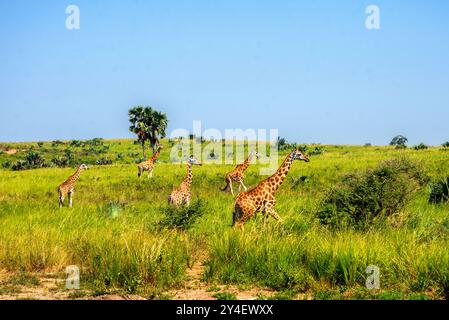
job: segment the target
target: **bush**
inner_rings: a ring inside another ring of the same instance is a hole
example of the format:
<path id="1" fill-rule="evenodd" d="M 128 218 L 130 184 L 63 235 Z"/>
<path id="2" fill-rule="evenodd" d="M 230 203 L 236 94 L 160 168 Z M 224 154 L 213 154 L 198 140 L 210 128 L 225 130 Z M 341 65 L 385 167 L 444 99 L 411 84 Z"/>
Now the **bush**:
<path id="1" fill-rule="evenodd" d="M 43 167 L 45 164 L 45 160 L 41 155 L 36 152 L 30 151 L 27 155 L 25 159 L 29 165 L 31 167 L 36 168 Z"/>
<path id="2" fill-rule="evenodd" d="M 382 162 L 374 169 L 346 175 L 340 183 L 328 191 L 321 204 L 321 209 L 318 213 L 318 217 L 323 224 L 327 224 L 336 227 L 345 227 L 350 226 L 358 228 L 363 228 L 373 224 L 377 220 L 390 216 L 399 212 L 406 204 L 410 196 L 419 188 L 427 183 L 429 179 L 422 169 L 421 165 L 406 158 L 399 158 Z"/>
<path id="3" fill-rule="evenodd" d="M 45 163 L 45 159 L 38 153 L 33 151 L 29 151 L 24 160 L 20 160 L 14 164 L 11 169 L 17 171 L 22 170 L 33 169 L 47 167 L 49 166 Z"/>
<path id="4" fill-rule="evenodd" d="M 52 147 L 55 147 L 59 145 L 63 145 L 65 143 L 59 140 L 54 140 L 56 141 L 52 141 Z"/>
<path id="5" fill-rule="evenodd" d="M 8 160 L 2 163 L 2 167 L 6 169 L 10 168 L 12 164 L 11 161 Z"/>
<path id="6" fill-rule="evenodd" d="M 423 143 L 419 143 L 421 144 L 414 146 L 414 149 L 417 150 L 424 150 L 428 149 L 428 146 Z"/>
<path id="7" fill-rule="evenodd" d="M 37 144 L 39 148 L 42 148 L 44 146 L 44 142 L 38 142 Z"/>
<path id="8" fill-rule="evenodd" d="M 324 152 L 324 148 L 317 146 L 315 147 L 308 153 L 310 156 L 315 155 L 320 155 Z"/>
<path id="9" fill-rule="evenodd" d="M 108 165 L 112 164 L 112 160 L 102 157 L 104 158 L 97 159 L 95 162 L 96 165 Z"/>
<path id="10" fill-rule="evenodd" d="M 81 147 L 83 146 L 83 142 L 78 140 L 73 140 L 70 142 L 70 146 L 75 147 Z"/>
<path id="11" fill-rule="evenodd" d="M 164 217 L 159 223 L 160 227 L 165 227 L 172 228 L 181 229 L 185 230 L 190 228 L 194 224 L 196 220 L 204 215 L 206 207 L 202 200 L 197 199 L 189 206 L 182 206 L 178 207 L 170 206 L 163 207 L 159 210 L 163 213 Z"/>
<path id="12" fill-rule="evenodd" d="M 28 166 L 27 162 L 23 160 L 20 160 L 18 161 L 13 165 L 11 169 L 15 171 L 17 171 L 29 169 Z"/>
<path id="13" fill-rule="evenodd" d="M 447 179 L 442 179 L 435 181 L 434 181 L 429 184 L 430 192 L 429 198 L 429 202 L 434 204 L 443 202 L 447 202 L 449 199 L 449 177 L 445 178 Z"/>
<path id="14" fill-rule="evenodd" d="M 103 141 L 105 141 L 101 138 L 94 138 L 90 140 L 86 140 L 85 143 L 86 144 L 93 146 L 101 146 L 103 145 Z"/>
<path id="15" fill-rule="evenodd" d="M 60 167 L 66 167 L 70 165 L 70 159 L 68 157 L 64 157 L 60 156 L 61 157 L 53 158 L 51 161 L 55 166 Z"/>

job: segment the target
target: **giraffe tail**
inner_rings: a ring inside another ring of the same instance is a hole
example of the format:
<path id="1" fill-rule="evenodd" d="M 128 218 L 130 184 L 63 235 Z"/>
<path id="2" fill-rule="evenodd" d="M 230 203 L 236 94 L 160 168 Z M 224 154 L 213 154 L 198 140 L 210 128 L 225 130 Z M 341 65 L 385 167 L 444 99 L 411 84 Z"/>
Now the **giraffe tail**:
<path id="1" fill-rule="evenodd" d="M 223 191 L 227 190 L 228 186 L 227 184 L 224 188 L 220 188 L 221 191 Z"/>

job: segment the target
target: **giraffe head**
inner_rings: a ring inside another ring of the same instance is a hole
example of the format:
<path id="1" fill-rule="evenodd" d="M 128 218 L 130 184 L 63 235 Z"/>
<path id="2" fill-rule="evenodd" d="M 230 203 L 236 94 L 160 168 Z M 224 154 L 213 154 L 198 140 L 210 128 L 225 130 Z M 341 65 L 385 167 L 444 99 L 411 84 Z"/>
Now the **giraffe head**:
<path id="1" fill-rule="evenodd" d="M 297 147 L 292 153 L 293 160 L 301 160 L 307 162 L 309 162 L 310 161 L 307 155 L 306 155 Z"/>
<path id="2" fill-rule="evenodd" d="M 83 170 L 88 169 L 88 168 L 86 164 L 81 164 L 79 167 L 80 170 Z"/>
<path id="3" fill-rule="evenodd" d="M 188 163 L 192 165 L 197 165 L 202 166 L 202 163 L 197 160 L 193 155 L 191 155 L 188 160 Z"/>

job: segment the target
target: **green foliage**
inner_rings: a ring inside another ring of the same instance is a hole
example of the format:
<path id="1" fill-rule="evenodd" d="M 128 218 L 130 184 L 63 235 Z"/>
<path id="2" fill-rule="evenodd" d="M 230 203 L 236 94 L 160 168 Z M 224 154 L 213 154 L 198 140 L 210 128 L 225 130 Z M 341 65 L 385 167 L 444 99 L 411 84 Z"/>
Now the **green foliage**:
<path id="1" fill-rule="evenodd" d="M 164 228 L 188 229 L 200 218 L 205 214 L 206 210 L 206 205 L 203 200 L 197 199 L 188 206 L 183 206 L 177 207 L 169 205 L 170 206 L 161 207 L 160 211 L 165 217 L 160 221 L 159 225 Z"/>
<path id="2" fill-rule="evenodd" d="M 112 160 L 111 160 L 107 158 L 103 157 L 99 159 L 98 158 L 95 162 L 95 165 L 108 165 L 112 164 Z"/>
<path id="3" fill-rule="evenodd" d="M 73 140 L 70 142 L 70 146 L 75 147 L 82 147 L 84 145 L 82 141 L 77 140 Z"/>
<path id="4" fill-rule="evenodd" d="M 429 198 L 429 202 L 437 204 L 435 203 L 447 202 L 449 199 L 449 177 L 445 178 L 447 179 L 441 179 L 434 181 L 432 181 L 429 185 L 430 193 Z"/>
<path id="5" fill-rule="evenodd" d="M 92 138 L 94 139 L 86 140 L 84 144 L 92 146 L 103 146 L 104 144 L 104 139 L 100 138 Z"/>
<path id="6" fill-rule="evenodd" d="M 51 147 L 56 147 L 60 145 L 64 145 L 65 143 L 59 140 L 55 140 L 53 141 L 52 141 L 51 145 L 53 146 Z"/>
<path id="7" fill-rule="evenodd" d="M 323 224 L 327 224 L 336 227 L 342 227 L 351 226 L 359 228 L 364 228 L 373 224 L 376 220 L 391 216 L 399 212 L 407 203 L 411 194 L 428 181 L 428 177 L 424 172 L 420 164 L 414 162 L 406 158 L 398 158 L 380 163 L 375 169 L 362 172 L 351 173 L 343 177 L 342 181 L 328 191 L 322 202 L 321 209 L 318 213 L 318 217 Z"/>
<path id="8" fill-rule="evenodd" d="M 152 107 L 144 106 L 139 106 L 132 108 L 128 112 L 130 124 L 129 130 L 137 135 L 137 140 L 142 145 L 143 157 L 146 158 L 145 143 L 148 141 L 152 147 L 154 152 L 157 144 L 160 140 L 165 137 L 168 120 L 166 114 L 153 109 Z"/>
<path id="9" fill-rule="evenodd" d="M 214 294 L 213 293 L 213 297 L 217 299 L 218 300 L 237 300 L 235 293 L 229 292 L 218 292 Z"/>
<path id="10" fill-rule="evenodd" d="M 276 144 L 278 148 L 279 151 L 283 151 L 290 150 L 296 147 L 296 144 L 294 143 L 289 143 L 285 138 L 279 137 L 278 136 Z"/>
<path id="11" fill-rule="evenodd" d="M 24 160 L 20 160 L 15 163 L 12 167 L 12 170 L 16 171 L 32 169 L 47 167 L 48 166 L 45 162 L 45 159 L 38 153 L 33 151 L 29 151 L 26 156 Z"/>
<path id="12" fill-rule="evenodd" d="M 426 144 L 422 143 L 419 144 L 415 146 L 414 147 L 415 150 L 425 150 L 429 148 Z"/>
<path id="13" fill-rule="evenodd" d="M 70 159 L 68 157 L 60 156 L 59 157 L 53 158 L 51 161 L 55 166 L 60 167 L 66 167 L 70 165 Z"/>
<path id="14" fill-rule="evenodd" d="M 8 160 L 4 162 L 3 161 L 2 166 L 3 168 L 7 169 L 11 167 L 12 163 L 12 162 Z"/>
<path id="15" fill-rule="evenodd" d="M 397 148 L 406 148 L 406 144 L 408 141 L 409 140 L 405 137 L 401 135 L 398 135 L 391 140 L 390 144 L 391 146 L 395 146 Z"/>

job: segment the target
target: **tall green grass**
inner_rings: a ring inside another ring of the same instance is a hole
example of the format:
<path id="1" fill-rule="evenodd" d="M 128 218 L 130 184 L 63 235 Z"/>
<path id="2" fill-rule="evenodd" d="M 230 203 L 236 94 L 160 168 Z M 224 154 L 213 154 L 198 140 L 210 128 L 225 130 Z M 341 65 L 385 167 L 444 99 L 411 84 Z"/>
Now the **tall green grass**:
<path id="1" fill-rule="evenodd" d="M 192 202 L 205 199 L 201 215 L 186 228 L 160 228 L 160 222 L 166 218 L 163 208 L 172 189 L 181 182 L 185 174 L 185 165 L 168 163 L 170 149 L 167 144 L 155 169 L 152 179 L 137 179 L 137 169 L 130 156 L 117 164 L 92 167 L 83 173 L 76 187 L 73 208 L 58 209 L 56 187 L 73 172 L 72 168 L 47 168 L 16 172 L 0 168 L 0 269 L 16 272 L 63 272 L 68 265 L 78 265 L 81 270 L 81 285 L 95 288 L 102 292 L 121 290 L 128 292 L 146 292 L 183 286 L 187 269 L 200 259 L 205 259 L 206 270 L 202 279 L 208 283 L 265 286 L 287 293 L 307 292 L 318 298 L 345 298 L 344 292 L 353 290 L 366 292 L 363 297 L 411 298 L 415 297 L 446 298 L 449 286 L 449 206 L 428 204 L 428 188 L 420 189 L 405 208 L 388 220 L 365 230 L 331 230 L 320 224 L 316 217 L 320 202 L 327 189 L 335 185 L 346 173 L 375 167 L 380 161 L 402 155 L 422 161 L 430 177 L 449 176 L 447 153 L 435 148 L 424 150 L 397 150 L 389 147 L 323 146 L 324 153 L 313 156 L 310 163 L 295 163 L 278 193 L 276 211 L 287 221 L 282 226 L 270 218 L 265 226 L 260 218 L 250 221 L 244 231 L 231 229 L 233 196 L 218 189 L 224 185 L 224 174 L 232 169 L 233 165 L 205 165 L 193 171 Z M 369 264 L 379 266 L 381 287 L 379 292 L 365 290 L 366 268 Z M 109 154 L 139 152 L 139 147 L 128 140 L 110 142 Z M 259 175 L 259 165 L 252 164 L 247 171 L 245 184 L 250 188 L 264 178 Z M 7 155 L 1 154 L 0 162 L 7 160 Z"/>

